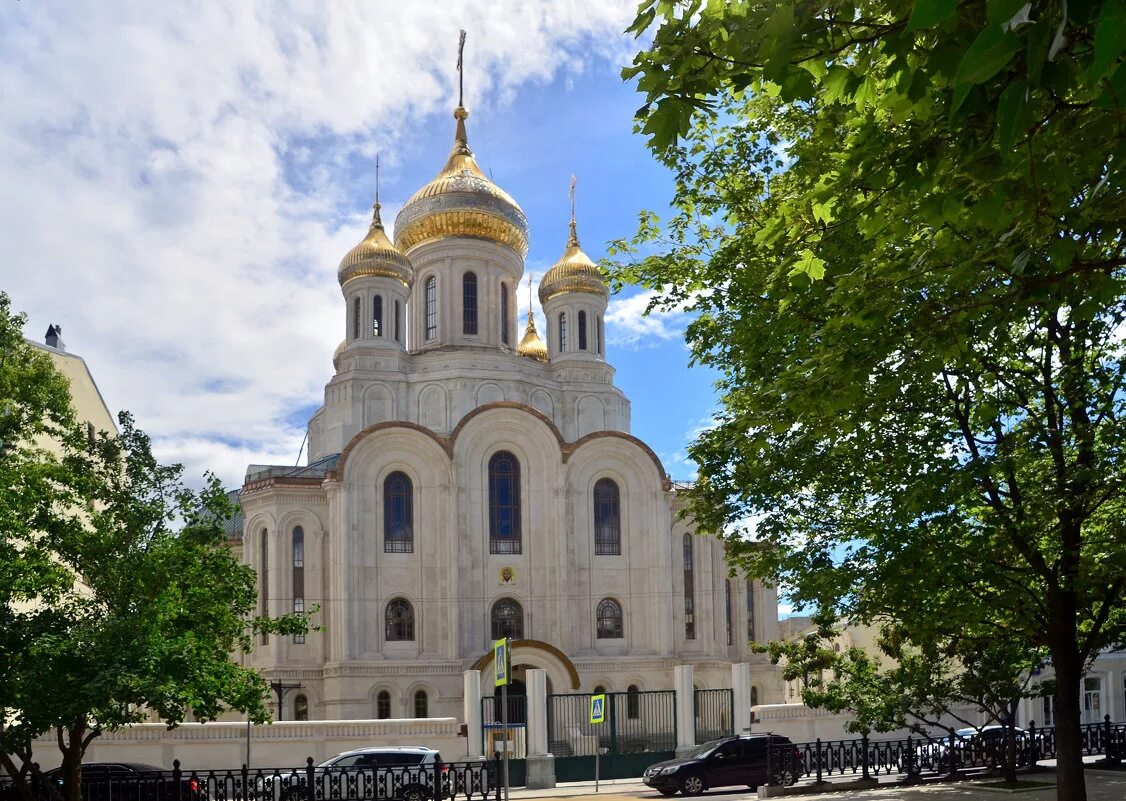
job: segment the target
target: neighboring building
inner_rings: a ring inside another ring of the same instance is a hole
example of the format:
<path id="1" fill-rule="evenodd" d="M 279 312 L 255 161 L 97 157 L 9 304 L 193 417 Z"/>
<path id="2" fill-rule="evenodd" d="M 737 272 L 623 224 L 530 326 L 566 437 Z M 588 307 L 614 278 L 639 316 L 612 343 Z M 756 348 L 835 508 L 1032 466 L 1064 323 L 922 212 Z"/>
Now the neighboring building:
<path id="1" fill-rule="evenodd" d="M 47 353 L 56 369 L 64 375 L 69 381 L 72 404 L 78 420 L 92 426 L 95 431 L 117 432 L 114 416 L 110 412 L 84 359 L 68 351 L 62 338 L 62 327 L 52 323 L 48 329 L 43 343 L 29 339 L 25 339 L 29 344 Z M 58 451 L 57 444 L 45 441 L 45 447 Z"/>
<path id="2" fill-rule="evenodd" d="M 231 532 L 244 561 L 259 571 L 262 614 L 320 607 L 314 621 L 325 628 L 304 637 L 262 639 L 249 659 L 270 679 L 302 684 L 285 699 L 284 718 L 334 719 L 461 716 L 464 670 L 489 666 L 493 639 L 512 635 L 516 693 L 527 667 L 545 668 L 555 692 L 671 688 L 673 666 L 691 662 L 700 687 L 730 687 L 730 662 L 749 661 L 763 696 L 778 694 L 775 669 L 746 642 L 777 638 L 776 592 L 744 578 L 729 578 L 721 541 L 694 536 L 691 521 L 678 520 L 676 492 L 655 452 L 629 433 L 630 402 L 613 383 L 614 370 L 607 361 L 604 320 L 609 295 L 599 270 L 581 249 L 573 216 L 562 257 L 539 283 L 539 297 L 548 323 L 545 343 L 529 317 L 521 337 L 516 312 L 528 243 L 528 224 L 518 204 L 481 172 L 468 145 L 465 108 L 457 108 L 454 149 L 436 178 L 417 192 L 397 215 L 393 244 L 383 229 L 378 201 L 368 235 L 344 257 L 338 268 L 345 336 L 335 353 L 323 404 L 308 423 L 309 464 L 302 467 L 251 465 L 240 495 L 243 519 Z"/>

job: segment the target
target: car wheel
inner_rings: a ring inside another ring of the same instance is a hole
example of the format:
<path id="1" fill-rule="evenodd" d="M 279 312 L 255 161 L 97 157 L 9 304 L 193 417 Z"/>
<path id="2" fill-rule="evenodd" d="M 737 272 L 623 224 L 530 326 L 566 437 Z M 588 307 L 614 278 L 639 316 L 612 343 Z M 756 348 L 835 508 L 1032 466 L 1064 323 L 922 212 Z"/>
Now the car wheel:
<path id="1" fill-rule="evenodd" d="M 668 797 L 675 795 L 677 791 L 676 789 L 662 788 L 657 789 L 661 795 Z"/>
<path id="2" fill-rule="evenodd" d="M 416 785 L 404 789 L 402 797 L 403 801 L 425 801 L 427 797 L 427 793 L 420 787 Z"/>
<path id="3" fill-rule="evenodd" d="M 797 783 L 798 777 L 796 771 L 791 767 L 787 767 L 782 770 L 779 778 L 783 786 L 791 786 Z"/>
<path id="4" fill-rule="evenodd" d="M 680 789 L 683 794 L 687 796 L 692 795 L 701 795 L 704 791 L 704 784 L 702 779 L 699 775 L 693 774 L 689 774 L 682 778 L 680 782 Z"/>

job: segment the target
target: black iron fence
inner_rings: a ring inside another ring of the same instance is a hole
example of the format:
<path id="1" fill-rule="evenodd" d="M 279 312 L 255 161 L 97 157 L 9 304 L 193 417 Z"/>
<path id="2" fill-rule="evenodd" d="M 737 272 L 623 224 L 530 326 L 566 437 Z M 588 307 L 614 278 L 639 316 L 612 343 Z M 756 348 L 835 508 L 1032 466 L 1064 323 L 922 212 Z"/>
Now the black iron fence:
<path id="1" fill-rule="evenodd" d="M 734 708 L 733 689 L 696 689 L 694 693 L 694 714 L 695 742 L 700 743 L 733 735 Z"/>
<path id="2" fill-rule="evenodd" d="M 500 764 L 498 760 L 446 763 L 441 761 L 413 766 L 383 766 L 317 767 L 309 757 L 304 767 L 285 769 L 246 768 L 224 770 L 184 771 L 177 760 L 172 771 L 112 771 L 99 765 L 84 765 L 81 792 L 82 801 L 479 801 L 500 801 Z M 61 797 L 61 780 L 56 772 L 48 772 L 42 779 L 33 776 L 29 787 L 33 801 L 58 801 Z M 0 781 L 0 801 L 18 801 L 21 797 L 10 779 Z"/>
<path id="3" fill-rule="evenodd" d="M 809 777 L 819 782 L 835 776 L 866 778 L 895 773 L 911 777 L 948 774 L 995 767 L 1011 759 L 1016 767 L 1026 767 L 1039 761 L 1057 757 L 1055 729 L 1030 724 L 1027 731 L 1015 728 L 994 732 L 996 736 L 988 737 L 977 734 L 960 735 L 953 731 L 938 737 L 909 736 L 901 739 L 873 740 L 868 738 L 828 740 L 791 744 L 775 744 L 768 751 L 768 772 L 774 784 L 783 784 Z M 1081 728 L 1084 756 L 1105 755 L 1111 762 L 1126 759 L 1126 723 L 1112 723 L 1108 714 L 1101 723 L 1084 724 Z"/>

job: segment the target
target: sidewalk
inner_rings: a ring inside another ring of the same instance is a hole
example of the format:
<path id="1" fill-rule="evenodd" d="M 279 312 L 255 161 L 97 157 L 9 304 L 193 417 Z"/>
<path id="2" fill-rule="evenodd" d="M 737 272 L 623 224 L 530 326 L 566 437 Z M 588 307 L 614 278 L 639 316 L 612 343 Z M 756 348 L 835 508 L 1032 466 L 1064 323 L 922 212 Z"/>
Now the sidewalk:
<path id="1" fill-rule="evenodd" d="M 820 797 L 833 801 L 997 801 L 1012 796 L 1030 801 L 1051 801 L 1056 795 L 1054 786 L 1015 792 L 981 786 L 984 781 L 965 781 L 910 787 L 884 785 L 876 789 L 804 794 L 797 797 L 812 799 Z M 561 784 L 554 788 L 539 790 L 511 789 L 510 798 L 514 801 L 528 799 L 569 799 L 581 796 L 589 796 L 608 801 L 663 801 L 664 797 L 636 779 L 619 779 L 601 782 L 596 796 L 594 781 Z M 1088 801 L 1123 801 L 1126 797 L 1126 772 L 1087 768 L 1086 775 Z M 696 798 L 702 801 L 750 801 L 758 798 L 757 793 L 738 788 L 714 790 Z M 1021 777 L 1029 781 L 1054 782 L 1054 773 L 1046 772 Z M 677 794 L 677 801 L 685 798 Z"/>

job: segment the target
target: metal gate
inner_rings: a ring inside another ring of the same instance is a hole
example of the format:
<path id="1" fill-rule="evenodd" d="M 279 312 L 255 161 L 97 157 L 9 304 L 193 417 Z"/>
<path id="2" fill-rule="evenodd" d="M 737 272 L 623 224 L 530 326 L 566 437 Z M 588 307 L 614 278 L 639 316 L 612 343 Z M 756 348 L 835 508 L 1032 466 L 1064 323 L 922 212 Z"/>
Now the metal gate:
<path id="1" fill-rule="evenodd" d="M 733 689 L 696 689 L 694 695 L 694 716 L 695 742 L 699 744 L 711 740 L 734 735 L 734 706 Z"/>
<path id="2" fill-rule="evenodd" d="M 547 695 L 547 711 L 549 750 L 555 757 L 555 774 L 558 782 L 592 780 L 595 774 L 595 753 L 599 755 L 599 773 L 602 778 L 639 777 L 647 766 L 675 756 L 675 691 L 665 690 L 607 693 L 605 723 L 590 724 L 590 694 Z"/>
<path id="3" fill-rule="evenodd" d="M 487 757 L 502 756 L 507 749 L 508 757 L 509 786 L 523 786 L 526 782 L 526 738 L 527 696 L 509 693 L 508 698 L 508 726 L 501 722 L 502 705 L 498 696 L 482 696 L 482 729 L 484 750 Z"/>

